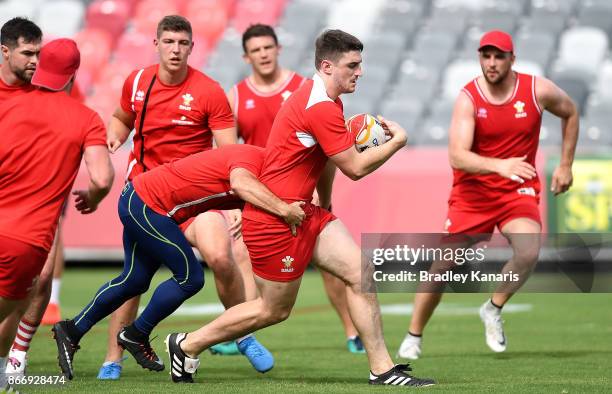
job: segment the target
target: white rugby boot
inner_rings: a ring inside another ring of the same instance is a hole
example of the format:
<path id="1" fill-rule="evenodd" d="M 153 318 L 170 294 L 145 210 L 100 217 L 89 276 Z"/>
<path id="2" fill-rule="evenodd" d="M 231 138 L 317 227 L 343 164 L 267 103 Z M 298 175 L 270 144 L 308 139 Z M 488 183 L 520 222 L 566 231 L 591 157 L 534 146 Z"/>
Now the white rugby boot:
<path id="1" fill-rule="evenodd" d="M 397 353 L 397 357 L 413 360 L 417 360 L 421 355 L 422 337 L 413 336 L 409 333 L 407 333 L 399 348 Z"/>
<path id="2" fill-rule="evenodd" d="M 504 334 L 503 325 L 503 321 L 501 317 L 501 309 L 493 305 L 489 298 L 481 307 L 479 313 L 481 319 L 485 327 L 485 333 L 486 343 L 491 350 L 498 353 L 506 351 L 507 342 Z"/>

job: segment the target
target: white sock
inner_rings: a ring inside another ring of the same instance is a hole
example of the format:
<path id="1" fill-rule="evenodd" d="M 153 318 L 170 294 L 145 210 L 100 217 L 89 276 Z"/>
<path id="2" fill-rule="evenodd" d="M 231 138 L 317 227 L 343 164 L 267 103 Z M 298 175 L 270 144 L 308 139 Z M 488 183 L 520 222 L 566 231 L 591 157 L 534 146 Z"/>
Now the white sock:
<path id="1" fill-rule="evenodd" d="M 237 339 L 236 340 L 236 344 L 238 344 L 244 340 L 252 336 L 252 334 L 248 334 L 248 335 L 241 337 Z"/>
<path id="2" fill-rule="evenodd" d="M 119 359 L 120 360 L 112 361 L 105 361 L 103 364 L 103 366 L 106 366 L 111 364 L 114 363 L 121 365 L 122 365 L 123 361 L 127 360 L 128 356 L 124 356 Z"/>
<path id="3" fill-rule="evenodd" d="M 59 305 L 60 301 L 59 299 L 61 284 L 61 278 L 57 278 L 52 279 L 52 286 L 50 299 L 49 303 Z"/>
<path id="4" fill-rule="evenodd" d="M 26 358 L 27 352 L 25 351 L 18 350 L 11 348 L 10 352 L 9 353 L 9 357 L 12 357 L 17 359 L 22 362 Z"/>
<path id="5" fill-rule="evenodd" d="M 409 339 L 411 342 L 420 344 L 422 341 L 422 334 L 421 336 L 417 336 L 410 334 L 412 333 L 407 333 L 406 338 L 404 339 Z"/>
<path id="6" fill-rule="evenodd" d="M 496 306 L 493 304 L 491 299 L 489 299 L 485 304 L 485 311 L 492 314 L 499 315 L 501 314 L 502 308 L 500 308 Z"/>

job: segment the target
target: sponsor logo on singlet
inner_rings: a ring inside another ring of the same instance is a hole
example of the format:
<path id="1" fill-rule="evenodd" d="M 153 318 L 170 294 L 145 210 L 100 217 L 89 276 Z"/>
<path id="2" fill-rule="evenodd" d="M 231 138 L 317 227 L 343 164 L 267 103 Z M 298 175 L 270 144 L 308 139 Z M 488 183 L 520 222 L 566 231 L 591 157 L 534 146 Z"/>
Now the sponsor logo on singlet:
<path id="1" fill-rule="evenodd" d="M 522 118 L 527 117 L 527 113 L 524 111 L 525 103 L 519 100 L 514 105 L 514 107 L 516 110 L 515 118 Z"/>
<path id="2" fill-rule="evenodd" d="M 477 112 L 477 117 L 480 118 L 487 118 L 487 112 L 486 108 L 479 108 Z"/>
<path id="3" fill-rule="evenodd" d="M 255 101 L 252 99 L 247 99 L 245 103 L 245 109 L 254 109 L 255 107 Z"/>
<path id="4" fill-rule="evenodd" d="M 292 92 L 287 90 L 285 91 L 281 94 L 282 100 L 283 98 L 283 103 L 291 96 Z"/>
<path id="5" fill-rule="evenodd" d="M 140 90 L 139 89 L 136 93 L 135 98 L 136 101 L 144 101 L 145 94 L 144 91 Z"/>

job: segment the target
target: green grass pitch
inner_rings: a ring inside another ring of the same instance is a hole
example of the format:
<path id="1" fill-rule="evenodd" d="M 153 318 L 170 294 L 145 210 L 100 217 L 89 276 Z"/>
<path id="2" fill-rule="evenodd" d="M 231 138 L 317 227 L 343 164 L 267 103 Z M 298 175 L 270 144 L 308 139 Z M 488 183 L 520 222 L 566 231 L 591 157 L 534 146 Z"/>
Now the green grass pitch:
<path id="1" fill-rule="evenodd" d="M 438 386 L 422 389 L 431 392 L 466 393 L 555 393 L 612 392 L 612 323 L 611 294 L 520 294 L 511 299 L 511 304 L 531 305 L 530 311 L 504 314 L 508 348 L 507 353 L 495 354 L 489 351 L 484 342 L 483 328 L 476 312 L 462 313 L 459 308 L 474 310 L 487 298 L 486 294 L 448 294 L 443 300 L 445 313 L 434 315 L 426 332 L 422 359 L 412 363 L 415 376 L 432 377 L 438 381 Z M 107 320 L 103 321 L 85 336 L 75 359 L 75 379 L 62 388 L 29 386 L 21 386 L 28 393 L 48 392 L 77 393 L 173 393 L 202 392 L 209 393 L 264 392 L 337 393 L 394 392 L 407 389 L 387 387 L 372 387 L 367 384 L 368 368 L 366 355 L 348 354 L 340 322 L 327 300 L 319 274 L 309 271 L 304 278 L 296 306 L 290 318 L 285 322 L 258 332 L 256 337 L 275 354 L 276 364 L 273 370 L 263 375 L 255 372 L 243 356 L 214 356 L 207 352 L 201 356 L 201 365 L 193 385 L 176 385 L 171 383 L 167 370 L 159 373 L 142 370 L 131 357 L 125 362 L 121 381 L 98 381 L 96 375 L 105 355 Z M 64 275 L 61 298 L 63 317 L 72 317 L 89 301 L 99 286 L 114 276 L 118 270 L 68 269 Z M 55 347 L 49 328 L 42 326 L 34 339 L 29 357 L 28 374 L 59 374 Z M 162 341 L 169 332 L 194 330 L 215 316 L 173 316 L 163 322 L 153 333 L 159 336 L 151 344 L 169 365 Z M 394 357 L 409 322 L 409 315 L 383 314 L 385 338 L 389 351 Z M 211 274 L 207 271 L 207 282 L 203 291 L 188 301 L 188 305 L 218 302 Z M 381 305 L 412 303 L 413 294 L 380 294 Z M 156 284 L 168 277 L 168 271 L 162 271 L 156 276 L 147 298 Z"/>

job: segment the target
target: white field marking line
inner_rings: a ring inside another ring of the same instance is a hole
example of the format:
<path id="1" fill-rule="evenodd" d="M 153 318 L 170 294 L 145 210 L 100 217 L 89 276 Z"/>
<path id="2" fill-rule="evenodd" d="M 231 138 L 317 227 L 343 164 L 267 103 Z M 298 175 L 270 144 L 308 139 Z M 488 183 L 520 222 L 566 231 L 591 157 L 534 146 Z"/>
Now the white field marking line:
<path id="1" fill-rule="evenodd" d="M 183 305 L 171 315 L 176 316 L 191 316 L 214 315 L 219 315 L 225 310 L 222 304 L 218 303 L 205 303 L 207 304 Z M 452 315 L 457 316 L 478 315 L 480 306 L 469 306 L 458 304 L 449 304 L 441 303 L 435 311 L 436 315 Z M 411 315 L 413 311 L 413 304 L 386 304 L 381 306 L 381 312 L 386 315 Z M 532 311 L 533 304 L 507 304 L 503 309 L 503 313 L 519 313 Z M 139 313 L 143 313 L 144 307 L 139 307 Z"/>
<path id="2" fill-rule="evenodd" d="M 435 314 L 440 315 L 452 315 L 456 316 L 471 315 L 478 315 L 479 313 L 480 306 L 469 306 L 458 304 L 449 304 L 441 303 L 436 309 Z M 381 310 L 382 314 L 391 315 L 411 315 L 413 311 L 413 304 L 387 304 L 385 305 L 381 305 Z M 503 313 L 518 313 L 531 311 L 533 307 L 531 304 L 506 304 L 503 309 Z"/>

